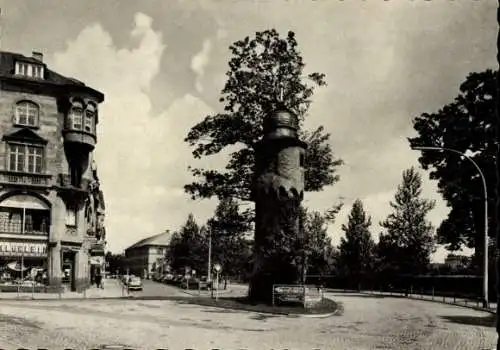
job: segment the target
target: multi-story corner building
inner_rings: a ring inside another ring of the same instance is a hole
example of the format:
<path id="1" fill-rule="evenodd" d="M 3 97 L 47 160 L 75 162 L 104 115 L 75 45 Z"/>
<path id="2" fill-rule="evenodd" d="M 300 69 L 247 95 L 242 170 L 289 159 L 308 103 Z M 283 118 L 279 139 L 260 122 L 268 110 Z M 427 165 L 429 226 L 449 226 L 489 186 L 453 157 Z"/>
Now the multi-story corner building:
<path id="1" fill-rule="evenodd" d="M 166 232 L 149 237 L 141 240 L 126 249 L 125 250 L 125 266 L 130 274 L 132 274 L 146 278 L 150 278 L 155 271 L 160 270 L 164 271 L 168 270 L 168 263 L 165 258 L 172 236 L 171 232 L 167 231 Z"/>
<path id="2" fill-rule="evenodd" d="M 43 270 L 43 280 L 50 285 L 65 283 L 73 290 L 80 290 L 89 284 L 92 266 L 103 268 L 105 236 L 103 222 L 104 202 L 93 157 L 93 153 L 97 140 L 98 108 L 104 99 L 104 95 L 75 79 L 63 76 L 49 69 L 43 60 L 43 55 L 34 51 L 31 57 L 9 52 L 0 52 L 0 258 L 1 278 L 5 280 L 19 280 Z"/>

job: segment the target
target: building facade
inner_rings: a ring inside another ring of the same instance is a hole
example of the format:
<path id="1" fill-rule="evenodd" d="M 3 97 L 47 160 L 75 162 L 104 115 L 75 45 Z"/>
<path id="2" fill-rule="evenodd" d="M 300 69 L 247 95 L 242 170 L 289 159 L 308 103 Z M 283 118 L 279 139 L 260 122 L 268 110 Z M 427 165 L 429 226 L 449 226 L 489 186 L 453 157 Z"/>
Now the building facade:
<path id="1" fill-rule="evenodd" d="M 31 57 L 9 52 L 0 52 L 0 264 L 2 283 L 41 276 L 42 283 L 54 286 L 65 284 L 72 290 L 80 290 L 90 284 L 91 266 L 103 265 L 105 239 L 104 224 L 104 203 L 93 155 L 97 140 L 98 108 L 104 99 L 103 94 L 72 78 L 65 77 L 49 69 L 43 61 L 43 55 L 35 51 Z"/>
<path id="2" fill-rule="evenodd" d="M 167 230 L 166 232 L 146 238 L 125 249 L 125 266 L 129 273 L 144 278 L 151 278 L 154 272 L 158 270 L 164 271 L 168 270 L 168 263 L 165 258 L 171 239 L 171 233 Z"/>

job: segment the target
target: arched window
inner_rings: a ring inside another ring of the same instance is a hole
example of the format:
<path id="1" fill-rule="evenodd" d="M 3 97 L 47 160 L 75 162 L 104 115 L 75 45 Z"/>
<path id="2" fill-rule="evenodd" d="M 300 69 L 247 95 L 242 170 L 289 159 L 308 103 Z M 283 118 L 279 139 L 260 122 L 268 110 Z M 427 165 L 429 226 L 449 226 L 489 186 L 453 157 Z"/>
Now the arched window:
<path id="1" fill-rule="evenodd" d="M 77 101 L 75 102 L 74 102 L 69 112 L 69 118 L 70 124 L 69 124 L 71 129 L 80 130 L 82 130 L 83 124 L 83 105 L 81 102 Z"/>
<path id="2" fill-rule="evenodd" d="M 35 103 L 28 101 L 21 101 L 16 104 L 15 115 L 15 124 L 27 126 L 37 127 L 39 122 L 39 107 Z"/>
<path id="3" fill-rule="evenodd" d="M 96 111 L 96 107 L 91 102 L 87 107 L 85 112 L 84 127 L 84 131 L 91 133 L 95 132 L 94 131 L 94 127 Z"/>

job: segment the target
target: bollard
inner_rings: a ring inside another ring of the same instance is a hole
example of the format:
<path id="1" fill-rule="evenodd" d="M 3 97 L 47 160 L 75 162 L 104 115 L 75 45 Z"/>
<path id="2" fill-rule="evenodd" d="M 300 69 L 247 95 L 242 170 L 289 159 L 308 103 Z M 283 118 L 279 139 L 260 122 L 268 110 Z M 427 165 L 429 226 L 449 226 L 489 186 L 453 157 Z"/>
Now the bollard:
<path id="1" fill-rule="evenodd" d="M 432 287 L 432 299 L 434 302 L 434 296 L 435 292 L 434 287 Z"/>
<path id="2" fill-rule="evenodd" d="M 456 304 L 456 296 L 457 295 L 453 294 L 453 303 Z"/>
<path id="3" fill-rule="evenodd" d="M 445 295 L 443 293 L 443 303 L 445 303 Z"/>

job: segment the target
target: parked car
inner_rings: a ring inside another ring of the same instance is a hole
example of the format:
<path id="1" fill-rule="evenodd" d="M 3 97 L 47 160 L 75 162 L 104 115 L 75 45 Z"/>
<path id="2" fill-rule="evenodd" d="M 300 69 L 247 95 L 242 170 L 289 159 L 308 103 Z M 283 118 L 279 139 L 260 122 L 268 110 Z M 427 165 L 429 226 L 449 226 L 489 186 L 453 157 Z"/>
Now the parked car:
<path id="1" fill-rule="evenodd" d="M 161 282 L 165 283 L 169 283 L 168 282 L 173 280 L 174 279 L 174 275 L 173 275 L 169 273 L 162 276 L 161 281 Z"/>
<path id="2" fill-rule="evenodd" d="M 133 276 L 128 279 L 128 281 L 127 286 L 129 290 L 142 290 L 143 288 L 143 286 L 142 281 L 140 277 Z"/>
<path id="3" fill-rule="evenodd" d="M 200 282 L 198 278 L 190 278 L 188 279 L 184 277 L 181 282 L 180 286 L 184 289 L 198 289 L 199 287 L 199 282 Z"/>

